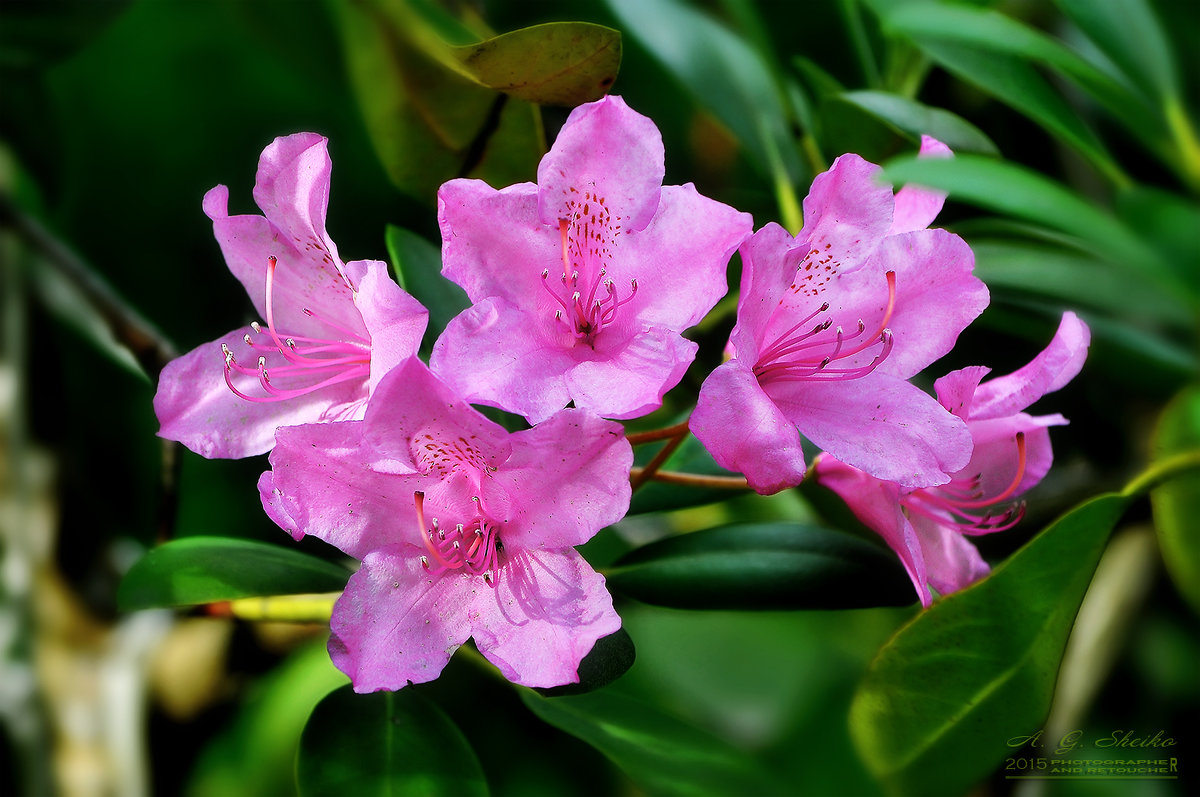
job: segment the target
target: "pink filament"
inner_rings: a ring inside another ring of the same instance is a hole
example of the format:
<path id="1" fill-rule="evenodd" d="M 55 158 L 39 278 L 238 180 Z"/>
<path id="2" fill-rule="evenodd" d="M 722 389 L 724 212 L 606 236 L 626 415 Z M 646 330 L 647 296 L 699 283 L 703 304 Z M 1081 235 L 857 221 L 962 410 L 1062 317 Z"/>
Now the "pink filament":
<path id="1" fill-rule="evenodd" d="M 902 502 L 906 510 L 944 524 L 948 521 L 964 534 L 982 534 L 1005 530 L 1014 526 L 1023 518 L 1025 507 L 1023 503 L 1010 507 L 1000 514 L 987 513 L 981 516 L 968 510 L 982 509 L 1005 501 L 1016 494 L 1024 477 L 1027 459 L 1024 431 L 1015 435 L 1018 459 L 1016 472 L 1008 487 L 993 496 L 984 496 L 979 489 L 981 474 L 968 479 L 956 479 L 946 485 L 918 490 L 902 498 Z"/>
<path id="2" fill-rule="evenodd" d="M 259 403 L 285 400 L 302 396 L 333 385 L 368 378 L 370 371 L 370 339 L 304 307 L 304 314 L 346 336 L 341 339 L 280 334 L 275 323 L 273 302 L 274 280 L 277 258 L 270 255 L 266 274 L 265 305 L 268 343 L 256 343 L 249 333 L 243 337 L 249 349 L 259 356 L 256 369 L 239 364 L 231 350 L 223 345 L 225 382 L 232 392 L 244 400 Z M 234 384 L 233 373 L 255 377 L 264 395 L 252 395 Z M 316 380 L 285 388 L 272 385 L 272 376 L 291 380 L 308 378 Z M 285 363 L 266 368 L 266 355 L 282 355 Z M 262 327 L 255 322 L 251 327 L 255 335 L 264 335 Z"/>
<path id="3" fill-rule="evenodd" d="M 607 269 L 595 262 L 594 252 L 587 251 L 572 236 L 573 220 L 564 218 L 559 221 L 562 250 L 563 273 L 560 279 L 561 290 L 550 286 L 549 269 L 542 270 L 542 286 L 562 309 L 555 311 L 555 323 L 575 339 L 591 344 L 602 329 L 614 323 L 619 308 L 631 302 L 638 290 L 637 279 L 631 280 L 631 292 L 620 299 L 614 282 L 607 278 Z"/>
<path id="4" fill-rule="evenodd" d="M 768 381 L 838 381 L 859 378 L 872 372 L 890 355 L 895 340 L 887 326 L 894 312 L 896 295 L 896 273 L 890 270 L 886 275 L 888 290 L 888 299 L 881 322 L 872 334 L 865 336 L 866 326 L 860 319 L 857 323 L 857 331 L 849 335 L 838 325 L 830 336 L 826 334 L 834 324 L 830 317 L 809 326 L 819 316 L 829 310 L 829 303 L 824 303 L 815 311 L 778 336 L 773 343 L 763 350 L 752 371 L 761 383 Z M 846 360 L 872 347 L 878 347 L 874 357 L 868 364 L 849 367 L 829 367 L 837 362 Z"/>
<path id="5" fill-rule="evenodd" d="M 440 527 L 436 518 L 427 526 L 423 510 L 424 492 L 414 492 L 416 511 L 422 541 L 429 555 L 421 557 L 422 566 L 431 574 L 436 575 L 453 570 L 482 576 L 491 587 L 496 585 L 500 565 L 498 552 L 502 549 L 496 525 L 485 516 L 476 497 L 476 515 L 468 524 L 459 523 L 449 532 Z"/>

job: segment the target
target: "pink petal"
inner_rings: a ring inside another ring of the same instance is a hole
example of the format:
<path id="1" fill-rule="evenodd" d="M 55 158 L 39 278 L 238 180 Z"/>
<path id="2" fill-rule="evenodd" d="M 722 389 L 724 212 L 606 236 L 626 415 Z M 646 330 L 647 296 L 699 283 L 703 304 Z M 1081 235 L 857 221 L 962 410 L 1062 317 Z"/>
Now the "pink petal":
<path id="1" fill-rule="evenodd" d="M 328 649 L 334 665 L 349 676 L 357 693 L 399 689 L 410 683 L 422 683 L 437 679 L 454 651 L 468 639 L 471 629 L 471 604 L 480 588 L 486 590 L 479 578 L 457 575 L 432 576 L 421 566 L 417 547 L 396 547 L 367 553 L 361 568 L 350 578 L 345 591 L 334 606 Z"/>
<path id="2" fill-rule="evenodd" d="M 760 494 L 771 494 L 800 483 L 805 475 L 805 461 L 795 423 L 788 419 L 762 389 L 750 369 L 739 360 L 731 360 L 716 368 L 704 382 L 689 424 L 691 431 L 720 465 L 728 470 L 742 472 L 753 489 Z"/>
<path id="3" fill-rule="evenodd" d="M 623 427 L 582 410 L 566 408 L 533 428 L 512 434 L 512 454 L 492 477 L 485 498 L 488 511 L 505 520 L 505 546 L 533 550 L 565 548 L 583 544 L 602 528 L 620 520 L 628 509 L 631 491 L 629 475 L 633 460 L 632 450 L 623 433 Z"/>
<path id="4" fill-rule="evenodd" d="M 371 343 L 370 391 L 374 391 L 382 377 L 404 360 L 416 355 L 428 321 L 428 311 L 414 298 L 397 285 L 390 277 L 386 263 L 373 261 L 352 261 L 346 265 L 346 274 L 358 288 L 354 295 L 354 302 L 360 313 Z"/>
<path id="5" fill-rule="evenodd" d="M 274 445 L 276 427 L 362 417 L 366 399 L 365 379 L 346 382 L 283 401 L 257 402 L 246 401 L 233 393 L 225 382 L 222 344 L 226 344 L 245 365 L 253 367 L 257 353 L 245 354 L 244 329 L 231 332 L 219 339 L 202 345 L 169 363 L 160 375 L 154 406 L 160 425 L 159 436 L 182 443 L 191 450 L 207 458 L 239 458 L 264 453 Z M 252 396 L 265 395 L 252 377 L 235 375 L 235 383 Z"/>
<path id="6" fill-rule="evenodd" d="M 893 199 L 891 187 L 877 182 L 881 168 L 853 154 L 839 156 L 830 169 L 816 177 L 803 204 L 805 224 L 796 240 L 808 242 L 819 253 L 819 259 L 831 258 L 832 272 L 846 273 L 860 266 L 871 254 L 888 231 L 892 221 Z"/>
<path id="7" fill-rule="evenodd" d="M 565 375 L 567 389 L 576 407 L 587 409 L 605 417 L 621 419 L 639 417 L 661 407 L 664 394 L 679 383 L 698 350 L 698 345 L 674 332 L 659 328 L 651 328 L 627 337 L 622 346 L 614 334 L 606 338 L 603 332 L 594 352 L 586 347 L 576 347 L 582 354 L 578 361 Z M 526 415 L 531 422 L 538 423 L 543 417 Z"/>
<path id="8" fill-rule="evenodd" d="M 981 381 L 992 369 L 982 366 L 971 366 L 948 374 L 935 381 L 935 392 L 940 404 L 957 416 L 967 420 L 974 401 L 974 395 Z"/>
<path id="9" fill-rule="evenodd" d="M 736 324 L 729 339 L 739 357 L 750 362 L 755 361 L 765 344 L 764 338 L 782 298 L 797 276 L 797 267 L 808 249 L 806 244 L 799 244 L 784 228 L 771 221 L 748 238 L 740 246 L 742 272 Z M 819 307 L 822 300 L 814 299 L 808 309 L 795 308 L 794 312 L 782 311 L 775 322 L 776 332 L 786 329 Z"/>
<path id="10" fill-rule="evenodd" d="M 564 376 L 577 362 L 558 342 L 542 337 L 531 325 L 526 314 L 501 298 L 482 300 L 452 319 L 434 346 L 431 362 L 433 372 L 468 402 L 500 407 L 508 411 L 523 415 L 533 424 L 545 419 L 572 400 Z"/>
<path id="11" fill-rule="evenodd" d="M 415 490 L 432 490 L 437 481 L 421 474 L 387 473 L 372 467 L 371 452 L 362 442 L 364 421 L 284 427 L 278 431 L 276 446 L 270 458 L 272 468 L 269 494 L 263 496 L 268 515 L 296 538 L 307 534 L 318 538 L 361 560 L 373 551 L 405 540 L 419 541 L 420 537 L 412 496 Z"/>
<path id="12" fill-rule="evenodd" d="M 937 401 L 909 383 L 877 371 L 861 378 L 843 381 L 820 381 L 772 382 L 763 387 L 781 411 L 812 442 L 838 459 L 877 478 L 895 482 L 907 489 L 946 483 L 950 476 L 968 463 L 971 450 L 971 439 L 965 423 L 945 410 Z"/>
<path id="13" fill-rule="evenodd" d="M 944 192 L 913 185 L 907 185 L 896 192 L 893 219 L 889 234 L 898 234 L 925 229 L 932 223 L 943 207 L 946 196 Z M 920 157 L 953 157 L 950 148 L 941 142 L 927 135 L 923 135 L 921 140 Z"/>
<path id="14" fill-rule="evenodd" d="M 630 109 L 620 97 L 608 96 L 598 101 L 574 108 L 538 169 L 539 200 L 538 209 L 541 222 L 557 231 L 559 219 L 572 217 L 577 202 L 588 194 L 618 216 L 624 230 L 641 230 L 651 221 L 659 202 L 659 191 L 664 175 L 664 150 L 661 135 L 650 119 Z"/>
<path id="15" fill-rule="evenodd" d="M 632 312 L 646 325 L 663 327 L 677 332 L 697 324 L 727 291 L 726 270 L 730 257 L 752 229 L 752 217 L 697 193 L 693 185 L 663 187 L 657 213 L 644 230 L 622 234 L 607 274 L 623 295 L 632 279 L 637 279 L 639 290 L 636 298 L 621 310 Z"/>
<path id="16" fill-rule="evenodd" d="M 477 482 L 486 469 L 499 467 L 509 456 L 511 448 L 507 432 L 471 407 L 431 373 L 425 365 L 413 356 L 388 373 L 380 383 L 367 410 L 363 430 L 363 441 L 380 454 L 410 466 L 419 472 L 442 478 L 455 471 L 469 472 Z"/>
<path id="17" fill-rule="evenodd" d="M 1065 312 L 1057 331 L 1049 345 L 1028 364 L 1013 373 L 984 382 L 976 392 L 970 415 L 972 419 L 998 418 L 1011 415 L 1029 406 L 1040 397 L 1061 388 L 1079 373 L 1086 358 L 1090 340 L 1090 329 L 1073 312 Z"/>
<path id="18" fill-rule="evenodd" d="M 618 630 L 621 625 L 601 576 L 573 549 L 559 551 L 520 551 L 513 554 L 504 565 L 494 591 L 477 589 L 470 606 L 479 613 L 472 625 L 472 633 L 480 651 L 509 681 L 531 687 L 548 687 L 578 682 L 578 665 L 597 640 Z"/>
<path id="19" fill-rule="evenodd" d="M 1037 485 L 1050 469 L 1053 459 L 1048 427 L 1068 423 L 1061 415 L 1033 416 L 1020 413 L 1004 418 L 968 421 L 974 444 L 972 458 L 960 474 L 965 477 L 981 476 L 980 488 L 985 496 L 998 495 L 1009 487 L 1017 474 L 1018 462 L 1017 433 L 1024 433 L 1026 459 L 1022 478 L 1012 496 L 1018 496 Z"/>
<path id="20" fill-rule="evenodd" d="M 517 184 L 498 191 L 480 180 L 455 179 L 443 184 L 438 193 L 438 216 L 443 244 L 443 275 L 463 288 L 473 304 L 491 297 L 502 297 L 517 306 L 527 306 L 542 297 L 541 272 L 548 268 L 552 275 L 561 274 L 562 262 L 561 238 L 557 225 L 548 227 L 541 224 L 537 216 L 538 187 L 530 183 Z"/>
<path id="21" fill-rule="evenodd" d="M 335 245 L 326 233 L 325 226 L 330 184 L 331 164 L 325 138 L 313 133 L 298 133 L 277 139 L 265 149 L 260 158 L 253 197 L 265 215 L 308 260 L 334 265 L 340 262 Z"/>
<path id="22" fill-rule="evenodd" d="M 954 529 L 919 515 L 912 520 L 920 546 L 925 565 L 929 585 L 936 589 L 940 595 L 944 596 L 962 589 L 984 577 L 990 572 L 990 568 L 970 541 Z"/>
<path id="23" fill-rule="evenodd" d="M 933 602 L 926 577 L 926 566 L 921 543 L 912 525 L 901 509 L 899 487 L 893 483 L 876 479 L 839 461 L 828 454 L 821 454 L 815 462 L 815 476 L 820 484 L 835 492 L 861 522 L 880 535 L 898 556 L 913 582 L 923 606 L 928 607 Z"/>
<path id="24" fill-rule="evenodd" d="M 829 318 L 849 329 L 861 318 L 870 334 L 882 324 L 887 300 L 886 271 L 896 273 L 896 294 L 894 312 L 886 325 L 893 333 L 894 345 L 891 353 L 879 366 L 881 371 L 903 378 L 911 377 L 952 349 L 959 334 L 988 306 L 989 296 L 986 286 L 971 273 L 974 265 L 973 253 L 963 239 L 943 230 L 926 230 L 886 238 L 875 251 L 869 266 L 842 278 L 837 292 L 830 291 L 826 297 L 831 303 Z"/>

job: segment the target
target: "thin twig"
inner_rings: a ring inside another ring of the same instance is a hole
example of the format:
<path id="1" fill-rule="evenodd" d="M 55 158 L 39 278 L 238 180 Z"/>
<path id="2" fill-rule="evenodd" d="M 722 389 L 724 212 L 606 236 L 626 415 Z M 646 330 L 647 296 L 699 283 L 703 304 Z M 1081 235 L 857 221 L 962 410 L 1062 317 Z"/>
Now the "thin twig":
<path id="1" fill-rule="evenodd" d="M 750 489 L 746 479 L 740 476 L 718 476 L 659 470 L 653 474 L 652 480 L 672 484 L 721 489 Z M 643 468 L 632 468 L 631 477 L 635 478 L 639 476 Z"/>
<path id="2" fill-rule="evenodd" d="M 648 481 L 679 447 L 687 437 L 688 432 L 685 423 L 685 428 L 675 436 L 669 440 L 644 468 L 635 476 L 631 474 L 631 488 L 635 491 Z"/>
<path id="3" fill-rule="evenodd" d="M 631 433 L 627 434 L 626 437 L 629 443 L 634 446 L 645 443 L 672 438 L 684 434 L 688 431 L 688 419 L 677 424 L 667 427 L 643 432 Z"/>

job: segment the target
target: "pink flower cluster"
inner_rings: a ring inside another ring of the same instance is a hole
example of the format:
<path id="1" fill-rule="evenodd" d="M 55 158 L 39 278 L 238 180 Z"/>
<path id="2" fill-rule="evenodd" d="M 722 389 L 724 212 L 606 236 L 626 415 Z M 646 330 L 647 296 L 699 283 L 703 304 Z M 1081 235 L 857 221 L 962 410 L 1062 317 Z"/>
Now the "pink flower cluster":
<path id="1" fill-rule="evenodd" d="M 814 473 L 898 552 L 924 603 L 986 574 L 987 566 L 963 536 L 1004 529 L 1020 518 L 1017 509 L 980 514 L 1032 487 L 1051 465 L 1048 426 L 1066 422 L 1059 416 L 1028 416 L 1023 408 L 1076 375 L 1087 352 L 1088 328 L 1068 313 L 1052 345 L 1021 371 L 983 383 L 985 368 L 966 368 L 938 380 L 934 399 L 908 380 L 952 349 L 959 334 L 988 304 L 987 288 L 972 275 L 973 255 L 961 237 L 929 226 L 944 197 L 912 186 L 893 194 L 870 162 L 845 154 L 813 182 L 799 236 L 770 223 L 754 233 L 751 216 L 699 194 L 693 185 L 664 186 L 664 144 L 655 125 L 613 96 L 574 110 L 538 169 L 538 181 L 495 189 L 478 180 L 452 179 L 438 193 L 444 275 L 463 287 L 473 304 L 440 332 L 428 367 L 416 357 L 428 313 L 374 261 L 342 261 L 325 228 L 331 166 L 324 138 L 304 133 L 277 139 L 262 154 L 253 196 L 264 215 L 228 216 L 226 187 L 212 188 L 203 203 L 227 262 L 262 319 L 192 351 L 164 369 L 155 402 L 162 434 L 209 458 L 272 453 L 259 487 L 266 514 L 297 539 L 312 534 L 363 562 L 334 608 L 329 651 L 360 693 L 434 679 L 468 637 L 510 680 L 534 687 L 577 682 L 579 663 L 596 641 L 621 627 L 603 580 L 574 549 L 629 510 L 632 451 L 619 421 L 657 410 L 694 360 L 698 345 L 684 336 L 725 295 L 727 262 L 737 250 L 743 263 L 737 316 L 724 363 L 704 380 L 689 427 L 717 461 L 764 495 L 798 484 L 807 472 L 802 437 L 821 451 Z M 524 417 L 531 428 L 509 433 L 470 405 L 490 405 Z M 926 137 L 921 154 L 948 157 L 947 147 Z"/>

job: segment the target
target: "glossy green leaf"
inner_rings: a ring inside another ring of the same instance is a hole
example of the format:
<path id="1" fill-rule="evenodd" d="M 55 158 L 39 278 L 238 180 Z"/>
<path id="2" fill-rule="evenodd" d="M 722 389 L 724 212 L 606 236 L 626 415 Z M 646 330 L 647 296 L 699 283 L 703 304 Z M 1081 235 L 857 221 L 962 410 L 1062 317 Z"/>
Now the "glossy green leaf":
<path id="1" fill-rule="evenodd" d="M 442 266 L 440 249 L 419 235 L 399 227 L 388 225 L 385 235 L 385 240 L 394 273 L 399 284 L 429 310 L 429 320 L 422 347 L 423 353 L 428 354 L 434 341 L 452 318 L 470 305 L 468 298 L 459 286 L 441 275 Z"/>
<path id="2" fill-rule="evenodd" d="M 720 739 L 646 704 L 617 693 L 608 692 L 550 699 L 540 697 L 532 691 L 521 691 L 521 698 L 528 708 L 543 720 L 599 749 L 647 794 L 688 796 L 745 794 L 770 795 L 787 793 L 778 785 L 771 781 L 749 756 Z"/>
<path id="3" fill-rule="evenodd" d="M 125 574 L 118 591 L 118 606 L 126 611 L 149 608 L 199 604 L 259 596 L 330 592 L 344 589 L 350 572 L 345 568 L 290 548 L 241 539 L 200 536 L 174 540 L 149 551 Z"/>
<path id="4" fill-rule="evenodd" d="M 451 48 L 414 22 L 405 4 L 387 4 L 374 0 L 368 3 L 331 3 L 343 41 L 349 75 L 374 147 L 391 181 L 400 190 L 432 205 L 438 187 L 451 177 L 474 176 L 499 187 L 532 179 L 545 147 L 537 108 L 521 101 L 509 99 L 462 76 L 444 63 Z"/>
<path id="5" fill-rule="evenodd" d="M 1034 733 L 1049 711 L 1061 658 L 1075 617 L 1112 528 L 1133 499 L 1122 494 L 1106 494 L 1082 504 L 1057 520 L 979 583 L 940 600 L 903 628 L 883 647 L 871 665 L 850 707 L 852 738 L 869 769 L 897 795 L 961 795 L 987 776 L 1010 750 L 1005 742 L 1015 736 Z"/>
<path id="6" fill-rule="evenodd" d="M 335 668 L 330 660 L 324 639 L 316 639 L 297 650 L 252 685 L 230 722 L 201 750 L 186 789 L 187 797 L 227 797 L 231 795 L 289 795 L 295 793 L 295 767 L 301 732 L 306 720 L 316 705 L 333 690 L 347 683 L 347 677 Z"/>
<path id="7" fill-rule="evenodd" d="M 1095 133 L 1035 69 L 1031 62 L 1049 63 L 1102 101 L 1122 122 L 1131 107 L 1144 106 L 1127 89 L 1060 44 L 1029 27 L 995 11 L 935 3 L 917 3 L 901 6 L 884 16 L 886 30 L 907 37 L 944 68 L 987 91 L 1077 149 L 1105 174 L 1121 185 L 1129 182 Z M 1133 132 L 1143 132 L 1147 126 L 1139 121 Z"/>
<path id="8" fill-rule="evenodd" d="M 535 688 L 538 693 L 548 697 L 555 697 L 587 693 L 602 688 L 625 674 L 634 663 L 636 655 L 633 640 L 623 627 L 614 633 L 597 640 L 592 649 L 581 661 L 578 668 L 579 682 L 550 688 Z"/>
<path id="9" fill-rule="evenodd" d="M 898 94 L 880 91 L 863 91 L 842 93 L 837 99 L 855 106 L 885 122 L 918 141 L 922 134 L 928 134 L 948 145 L 955 152 L 972 152 L 987 155 L 999 155 L 996 145 L 979 129 L 958 115 L 945 110 L 928 106 Z"/>
<path id="10" fill-rule="evenodd" d="M 605 573 L 608 585 L 617 592 L 646 603 L 685 609 L 834 609 L 908 605 L 916 599 L 913 585 L 895 556 L 885 548 L 849 534 L 813 526 L 782 522 L 735 524 L 672 537 L 641 547 L 622 558 Z"/>
<path id="11" fill-rule="evenodd" d="M 901 157 L 885 163 L 885 177 L 895 183 L 911 182 L 948 191 L 953 198 L 1067 232 L 1075 237 L 1079 245 L 1117 267 L 1130 277 L 1153 280 L 1168 293 L 1186 290 L 1177 275 L 1144 240 L 1115 217 L 1100 209 L 1058 183 L 1022 166 L 976 155 L 967 154 L 948 159 Z"/>
<path id="12" fill-rule="evenodd" d="M 297 764 L 298 791 L 302 795 L 354 795 L 358 797 L 405 795 L 471 797 L 490 793 L 480 764 L 464 735 L 441 710 L 411 686 L 396 692 L 380 692 L 358 695 L 348 685 L 330 694 L 314 709 L 303 732 Z"/>
<path id="13" fill-rule="evenodd" d="M 615 81 L 621 60 L 621 33 L 611 28 L 585 22 L 558 22 L 524 28 L 474 44 L 453 48 L 450 52 L 463 74 L 482 85 L 532 103 L 572 106 L 599 99 Z"/>
<path id="14" fill-rule="evenodd" d="M 772 163 L 778 161 L 793 180 L 803 171 L 784 111 L 785 103 L 762 57 L 743 40 L 710 17 L 676 0 L 606 0 L 628 35 L 637 39 L 693 97 L 701 106 L 709 109 L 746 149 L 752 160 L 765 172 L 773 172 Z"/>
<path id="15" fill-rule="evenodd" d="M 1150 4 L 1144 0 L 1055 0 L 1058 6 L 1128 77 L 1148 94 L 1160 99 L 1179 95 L 1179 79 L 1173 60 L 1172 48 Z"/>
<path id="16" fill-rule="evenodd" d="M 1152 491 L 1151 498 L 1157 534 L 1167 570 L 1180 593 L 1200 612 L 1200 473 L 1193 472 L 1176 478 Z M 1185 390 L 1173 399 L 1161 416 L 1155 437 L 1155 456 L 1160 460 L 1183 451 L 1200 449 L 1200 387 L 1193 386 Z"/>

